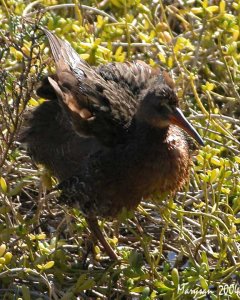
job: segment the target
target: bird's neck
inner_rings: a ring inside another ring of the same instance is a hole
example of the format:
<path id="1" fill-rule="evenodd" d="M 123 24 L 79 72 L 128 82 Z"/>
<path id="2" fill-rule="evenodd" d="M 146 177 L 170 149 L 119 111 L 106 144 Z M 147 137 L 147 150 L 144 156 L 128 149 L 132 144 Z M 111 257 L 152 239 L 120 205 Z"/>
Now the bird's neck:
<path id="1" fill-rule="evenodd" d="M 146 147 L 150 147 L 152 145 L 154 148 L 158 145 L 162 145 L 166 139 L 168 135 L 169 130 L 169 126 L 162 128 L 157 128 L 147 124 L 144 122 L 137 122 L 135 126 L 137 126 L 135 128 L 134 139 L 136 143 Z"/>
<path id="2" fill-rule="evenodd" d="M 188 170 L 190 161 L 187 144 L 183 136 L 182 132 L 178 127 L 171 125 L 164 128 L 154 128 L 144 124 L 137 124 L 137 128 L 135 138 L 135 147 L 133 163 L 130 163 L 129 169 L 129 173 L 132 173 L 133 178 L 139 177 L 136 186 L 134 179 L 132 183 L 132 188 L 140 191 L 140 193 L 144 191 L 143 195 L 144 197 L 152 193 L 166 193 L 173 192 L 181 188 L 187 179 L 188 177 Z M 129 157 L 129 153 L 126 153 L 126 157 Z M 134 159 L 138 163 L 134 164 Z"/>

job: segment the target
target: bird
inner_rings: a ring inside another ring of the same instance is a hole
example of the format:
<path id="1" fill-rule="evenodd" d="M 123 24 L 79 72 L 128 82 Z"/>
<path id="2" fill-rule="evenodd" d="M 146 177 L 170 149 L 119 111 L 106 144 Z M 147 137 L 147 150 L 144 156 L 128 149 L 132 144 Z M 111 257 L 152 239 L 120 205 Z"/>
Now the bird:
<path id="1" fill-rule="evenodd" d="M 191 137 L 200 145 L 204 145 L 202 138 L 186 118 L 179 107 L 179 100 L 175 92 L 173 82 L 168 73 L 158 67 L 154 68 L 142 61 L 122 62 L 112 62 L 94 67 L 85 62 L 68 42 L 58 37 L 46 28 L 42 28 L 49 42 L 56 69 L 56 73 L 43 78 L 36 92 L 38 96 L 47 99 L 31 113 L 21 134 L 20 141 L 26 144 L 29 154 L 35 162 L 45 165 L 57 178 L 59 182 L 55 188 L 61 192 L 59 201 L 70 206 L 77 205 L 85 217 L 90 228 L 99 240 L 112 260 L 118 257 L 106 240 L 98 225 L 98 218 L 116 218 L 125 210 L 134 210 L 143 199 L 147 200 L 156 195 L 172 195 L 183 188 L 188 180 L 191 161 Z"/>

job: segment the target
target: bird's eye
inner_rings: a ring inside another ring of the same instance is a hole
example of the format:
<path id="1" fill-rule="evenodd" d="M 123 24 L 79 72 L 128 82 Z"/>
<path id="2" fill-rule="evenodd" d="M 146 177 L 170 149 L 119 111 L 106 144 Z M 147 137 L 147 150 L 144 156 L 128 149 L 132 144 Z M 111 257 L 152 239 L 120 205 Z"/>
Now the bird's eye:
<path id="1" fill-rule="evenodd" d="M 173 111 L 170 105 L 169 105 L 165 103 L 161 103 L 160 107 L 159 105 L 158 108 L 158 112 L 162 114 L 163 115 L 169 115 L 169 113 L 171 113 Z"/>

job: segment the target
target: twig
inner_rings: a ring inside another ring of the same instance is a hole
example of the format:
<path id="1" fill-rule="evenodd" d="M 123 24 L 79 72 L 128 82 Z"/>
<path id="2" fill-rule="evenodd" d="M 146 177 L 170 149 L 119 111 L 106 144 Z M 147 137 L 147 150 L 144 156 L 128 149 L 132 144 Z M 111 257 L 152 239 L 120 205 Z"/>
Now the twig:
<path id="1" fill-rule="evenodd" d="M 55 10 L 72 7 L 75 7 L 76 4 L 70 3 L 69 4 L 65 3 L 66 4 L 60 4 L 47 7 L 44 8 L 40 10 L 36 10 L 30 13 L 26 13 L 28 14 L 22 16 L 26 17 L 31 17 L 40 12 L 40 13 L 44 13 L 48 11 Z M 94 12 L 95 13 L 103 16 L 109 18 L 110 21 L 113 22 L 118 22 L 116 19 L 107 13 L 103 11 L 96 8 L 85 5 L 79 5 L 79 7 L 85 10 L 89 10 Z"/>

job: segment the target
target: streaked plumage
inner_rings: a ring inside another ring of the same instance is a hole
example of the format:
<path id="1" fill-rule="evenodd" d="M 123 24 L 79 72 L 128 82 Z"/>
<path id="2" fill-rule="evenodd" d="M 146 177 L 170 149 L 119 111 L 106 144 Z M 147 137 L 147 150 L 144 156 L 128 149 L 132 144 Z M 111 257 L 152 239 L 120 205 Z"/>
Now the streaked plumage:
<path id="1" fill-rule="evenodd" d="M 33 158 L 39 162 L 48 166 L 61 181 L 57 188 L 62 190 L 60 200 L 66 203 L 77 203 L 87 218 L 96 221 L 96 216 L 109 217 L 115 217 L 124 209 L 133 209 L 138 205 L 142 198 L 146 199 L 155 193 L 166 194 L 173 193 L 182 188 L 188 179 L 191 159 L 189 151 L 190 145 L 181 127 L 202 144 L 201 138 L 184 117 L 178 107 L 179 103 L 171 80 L 167 74 L 159 69 L 153 69 L 141 61 L 121 63 L 111 63 L 93 68 L 83 61 L 67 42 L 63 41 L 44 28 L 45 33 L 48 38 L 56 65 L 56 74 L 44 80 L 37 92 L 50 101 L 39 106 L 30 119 L 29 128 L 24 131 L 22 140 L 27 143 L 30 152 Z M 46 147 L 38 147 L 42 142 Z M 47 152 L 53 151 L 55 155 Z M 43 131 L 48 127 L 48 132 Z"/>

